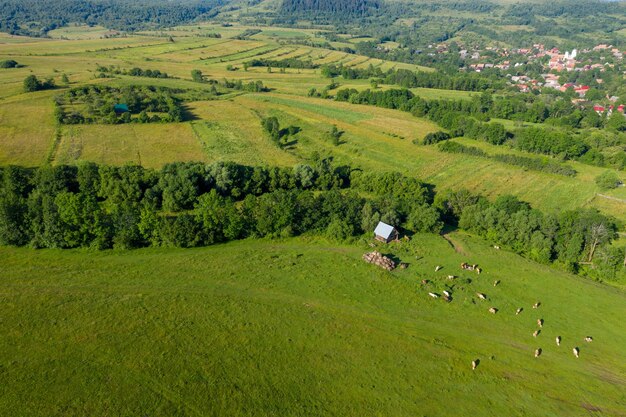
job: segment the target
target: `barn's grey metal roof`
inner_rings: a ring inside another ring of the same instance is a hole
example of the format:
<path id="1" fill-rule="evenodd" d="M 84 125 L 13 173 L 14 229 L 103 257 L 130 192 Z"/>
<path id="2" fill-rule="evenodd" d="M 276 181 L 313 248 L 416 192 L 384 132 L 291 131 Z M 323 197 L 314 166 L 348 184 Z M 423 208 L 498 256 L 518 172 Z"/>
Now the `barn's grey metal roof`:
<path id="1" fill-rule="evenodd" d="M 374 231 L 375 235 L 380 236 L 386 239 L 388 239 L 394 231 L 394 227 L 383 222 L 379 222 Z"/>

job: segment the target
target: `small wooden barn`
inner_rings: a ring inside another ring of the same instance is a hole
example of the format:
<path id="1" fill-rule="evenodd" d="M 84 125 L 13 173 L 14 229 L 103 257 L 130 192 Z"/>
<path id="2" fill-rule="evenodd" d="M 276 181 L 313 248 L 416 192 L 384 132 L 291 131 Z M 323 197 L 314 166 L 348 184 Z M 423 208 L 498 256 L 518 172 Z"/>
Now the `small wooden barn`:
<path id="1" fill-rule="evenodd" d="M 374 233 L 376 240 L 383 242 L 388 243 L 394 240 L 397 240 L 399 236 L 398 231 L 394 227 L 383 222 L 379 222 L 375 229 Z"/>

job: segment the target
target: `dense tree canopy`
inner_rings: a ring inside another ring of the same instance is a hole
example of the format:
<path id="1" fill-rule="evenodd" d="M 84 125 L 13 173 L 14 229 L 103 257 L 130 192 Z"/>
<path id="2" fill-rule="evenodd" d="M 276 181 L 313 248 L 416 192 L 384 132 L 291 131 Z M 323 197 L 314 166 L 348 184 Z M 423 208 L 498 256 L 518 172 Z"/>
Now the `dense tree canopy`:
<path id="1" fill-rule="evenodd" d="M 49 31 L 71 23 L 82 23 L 90 25 L 99 25 L 112 29 L 133 31 L 140 28 L 153 27 L 174 26 L 178 24 L 189 22 L 200 17 L 209 17 L 213 15 L 216 6 L 222 4 L 222 0 L 185 0 L 174 2 L 163 0 L 88 0 L 84 1 L 64 0 L 5 0 L 0 3 L 0 30 L 14 34 L 31 35 L 44 35 Z"/>
<path id="2" fill-rule="evenodd" d="M 191 247 L 250 237 L 274 237 L 307 234 L 318 234 L 341 240 L 371 234 L 378 221 L 383 221 L 410 232 L 440 232 L 445 222 L 452 223 L 540 262 L 554 262 L 576 271 L 584 261 L 601 265 L 606 271 L 615 269 L 615 265 L 608 268 L 602 256 L 616 235 L 616 223 L 595 210 L 583 209 L 547 216 L 512 196 L 502 196 L 492 202 L 464 191 L 434 194 L 432 187 L 416 179 L 396 173 L 372 173 L 334 165 L 330 159 L 319 159 L 312 165 L 301 164 L 291 168 L 250 167 L 231 163 L 172 163 L 157 171 L 135 166 L 114 167 L 83 163 L 77 166 L 49 166 L 33 169 L 10 166 L 0 170 L 0 244 L 55 248 L 89 247 L 99 249 L 114 247 L 168 246 Z"/>

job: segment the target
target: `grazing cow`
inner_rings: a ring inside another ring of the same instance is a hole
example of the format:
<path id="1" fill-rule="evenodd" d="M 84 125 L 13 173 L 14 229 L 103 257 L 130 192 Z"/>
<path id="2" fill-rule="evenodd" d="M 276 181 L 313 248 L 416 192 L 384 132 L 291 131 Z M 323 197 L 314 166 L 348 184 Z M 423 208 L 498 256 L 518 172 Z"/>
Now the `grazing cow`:
<path id="1" fill-rule="evenodd" d="M 442 266 L 437 265 L 435 269 L 435 272 L 437 272 L 442 269 Z"/>
<path id="2" fill-rule="evenodd" d="M 496 245 L 494 245 L 494 249 L 499 250 L 500 250 L 500 246 Z"/>
<path id="3" fill-rule="evenodd" d="M 538 319 L 537 322 L 538 326 L 541 327 L 542 327 L 542 326 L 544 322 L 544 320 L 542 319 Z"/>
<path id="4" fill-rule="evenodd" d="M 556 342 L 557 346 L 560 346 L 561 338 L 561 336 L 557 336 L 556 338 Z"/>
<path id="5" fill-rule="evenodd" d="M 518 315 L 523 311 L 523 307 L 522 309 L 521 307 L 516 310 L 516 315 Z"/>
<path id="6" fill-rule="evenodd" d="M 456 278 L 457 277 L 453 275 L 449 275 L 446 277 L 450 280 L 452 280 Z"/>
<path id="7" fill-rule="evenodd" d="M 450 292 L 449 292 L 446 290 L 443 291 L 444 295 L 447 295 L 445 296 L 449 297 L 451 296 Z"/>
<path id="8" fill-rule="evenodd" d="M 490 313 L 495 314 L 497 313 L 498 309 L 494 307 L 491 307 L 489 310 Z"/>
<path id="9" fill-rule="evenodd" d="M 478 365 L 479 361 L 477 360 L 473 360 L 472 363 L 472 370 L 475 370 Z"/>
<path id="10" fill-rule="evenodd" d="M 587 342 L 592 342 L 593 340 L 594 339 L 590 336 L 586 336 L 584 340 Z"/>
<path id="11" fill-rule="evenodd" d="M 429 282 L 429 280 L 425 279 L 424 279 L 420 282 L 423 284 L 428 284 Z"/>
<path id="12" fill-rule="evenodd" d="M 481 268 L 476 267 L 475 269 L 478 275 L 479 274 L 480 274 L 482 270 L 481 269 Z"/>
<path id="13" fill-rule="evenodd" d="M 533 333 L 533 337 L 537 337 L 539 335 L 540 331 L 541 330 L 535 330 Z"/>
<path id="14" fill-rule="evenodd" d="M 494 287 L 498 285 L 500 282 L 500 280 L 495 280 L 493 286 L 494 284 Z"/>
<path id="15" fill-rule="evenodd" d="M 428 293 L 429 295 L 430 296 L 434 298 L 438 298 L 439 296 L 439 295 L 435 293 L 430 292 Z"/>
<path id="16" fill-rule="evenodd" d="M 444 295 L 443 300 L 444 298 L 444 301 L 448 302 L 448 303 L 452 301 L 451 297 L 447 295 Z"/>
<path id="17" fill-rule="evenodd" d="M 579 349 L 580 348 L 576 347 L 572 349 L 574 356 L 577 358 L 579 358 Z"/>
<path id="18" fill-rule="evenodd" d="M 487 298 L 487 296 L 485 294 L 481 293 L 476 293 L 476 294 L 478 297 L 479 298 L 482 300 L 486 300 Z"/>
<path id="19" fill-rule="evenodd" d="M 542 351 L 542 349 L 540 348 L 538 348 L 536 349 L 534 354 L 535 358 L 537 358 L 541 355 Z"/>
<path id="20" fill-rule="evenodd" d="M 537 309 L 541 304 L 539 301 L 537 302 L 533 305 L 533 309 Z"/>

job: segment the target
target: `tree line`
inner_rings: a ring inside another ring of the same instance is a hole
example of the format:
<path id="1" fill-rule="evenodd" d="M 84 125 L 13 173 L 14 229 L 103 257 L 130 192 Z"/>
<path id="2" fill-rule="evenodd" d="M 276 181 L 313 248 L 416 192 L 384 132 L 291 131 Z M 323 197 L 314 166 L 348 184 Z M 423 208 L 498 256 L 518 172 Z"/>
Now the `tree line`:
<path id="1" fill-rule="evenodd" d="M 148 246 L 192 247 L 251 237 L 282 237 L 306 234 L 322 235 L 341 240 L 370 236 L 377 223 L 383 221 L 410 232 L 440 233 L 445 223 L 456 225 L 537 261 L 557 264 L 574 271 L 589 262 L 595 266 L 592 273 L 618 271 L 618 258 L 625 255 L 610 244 L 616 237 L 617 226 L 614 220 L 590 209 L 581 209 L 546 215 L 511 196 L 500 197 L 493 202 L 465 191 L 434 193 L 433 187 L 414 178 L 395 173 L 367 172 L 335 164 L 329 159 L 318 158 L 313 164 L 299 164 L 292 168 L 252 167 L 231 163 L 171 163 L 156 171 L 135 166 L 118 167 L 85 163 L 74 166 L 45 166 L 35 169 L 13 166 L 0 169 L 0 244 L 44 248 L 134 248 Z"/>
<path id="2" fill-rule="evenodd" d="M 576 175 L 577 171 L 569 166 L 555 161 L 509 154 L 501 154 L 489 155 L 485 152 L 477 147 L 464 145 L 454 141 L 446 141 L 439 144 L 438 149 L 443 152 L 469 155 L 492 159 L 507 164 L 517 166 L 530 170 L 572 177 Z"/>
<path id="3" fill-rule="evenodd" d="M 281 68 L 304 69 L 314 69 L 320 66 L 316 64 L 309 60 L 303 60 L 296 58 L 287 58 L 280 60 L 271 59 L 265 58 L 256 58 L 249 61 L 243 62 L 244 69 L 247 69 L 249 67 L 258 67 Z"/>
<path id="4" fill-rule="evenodd" d="M 341 65 L 330 64 L 322 67 L 322 75 L 329 78 L 339 76 L 345 79 L 364 79 L 375 78 L 379 84 L 397 85 L 404 88 L 429 88 L 466 91 L 490 91 L 503 90 L 507 88 L 506 80 L 498 77 L 475 73 L 461 73 L 449 74 L 442 72 L 413 71 L 405 69 L 389 69 L 385 72 L 379 67 L 375 67 L 371 64 L 366 68 L 345 67 Z"/>
<path id="5" fill-rule="evenodd" d="M 559 157 L 563 159 L 575 159 L 585 163 L 602 166 L 611 165 L 619 169 L 626 168 L 626 153 L 618 147 L 624 144 L 623 135 L 618 131 L 607 127 L 605 134 L 614 137 L 615 141 L 590 140 L 598 134 L 588 135 L 550 125 L 549 119 L 566 118 L 571 106 L 558 101 L 551 105 L 538 101 L 527 103 L 518 103 L 516 98 L 495 98 L 488 92 L 473 96 L 470 100 L 424 100 L 407 89 L 370 90 L 342 89 L 336 92 L 334 100 L 360 104 L 366 104 L 409 112 L 418 117 L 427 117 L 449 131 L 452 136 L 464 136 L 474 139 L 480 139 L 495 145 L 509 143 L 518 149 L 529 152 Z M 492 117 L 504 117 L 518 121 L 544 121 L 547 126 L 523 127 L 508 130 L 499 122 L 489 122 Z M 504 115 L 502 108 L 513 109 Z M 602 151 L 606 149 L 609 154 L 606 158 Z M 622 115 L 616 112 L 616 117 L 624 119 Z M 592 110 L 589 114 L 598 117 Z"/>
<path id="6" fill-rule="evenodd" d="M 112 65 L 110 66 L 98 66 L 96 70 L 100 73 L 108 74 L 125 75 L 138 77 L 157 78 L 174 78 L 169 76 L 166 72 L 161 72 L 160 70 L 144 69 L 136 67 L 129 69 L 122 69 L 118 67 Z"/>

